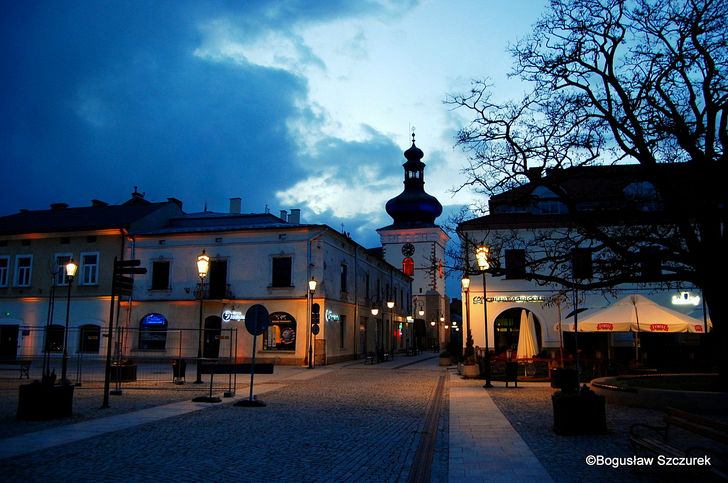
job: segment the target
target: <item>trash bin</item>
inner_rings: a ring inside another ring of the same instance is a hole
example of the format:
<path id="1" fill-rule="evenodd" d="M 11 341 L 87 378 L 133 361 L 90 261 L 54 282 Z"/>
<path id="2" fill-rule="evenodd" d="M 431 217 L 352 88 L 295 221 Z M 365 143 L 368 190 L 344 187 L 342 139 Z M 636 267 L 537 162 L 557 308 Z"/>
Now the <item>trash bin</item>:
<path id="1" fill-rule="evenodd" d="M 178 384 L 185 384 L 186 360 L 184 359 L 176 359 L 172 361 L 173 377 L 173 383 Z"/>
<path id="2" fill-rule="evenodd" d="M 513 382 L 517 388 L 518 362 L 506 362 L 505 367 L 505 375 L 506 387 L 508 387 L 509 382 Z"/>

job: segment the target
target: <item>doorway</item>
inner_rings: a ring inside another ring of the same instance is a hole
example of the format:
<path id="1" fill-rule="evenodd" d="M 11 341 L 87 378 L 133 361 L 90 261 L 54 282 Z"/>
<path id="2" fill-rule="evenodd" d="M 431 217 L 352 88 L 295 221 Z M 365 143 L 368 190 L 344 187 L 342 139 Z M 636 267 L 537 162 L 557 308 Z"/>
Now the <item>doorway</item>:
<path id="1" fill-rule="evenodd" d="M 526 309 L 520 308 L 510 308 L 499 314 L 494 323 L 494 345 L 496 354 L 504 353 L 508 351 L 512 351 L 514 358 L 517 351 L 520 328 L 520 322 L 522 311 L 531 312 Z M 534 313 L 534 327 L 536 335 L 538 348 L 542 348 L 542 336 L 541 325 Z"/>
<path id="2" fill-rule="evenodd" d="M 18 339 L 19 325 L 4 325 L 0 327 L 0 358 L 5 359 L 16 359 L 17 357 Z"/>
<path id="3" fill-rule="evenodd" d="M 219 316 L 210 316 L 205 319 L 204 328 L 203 358 L 219 358 L 220 339 L 222 320 Z"/>

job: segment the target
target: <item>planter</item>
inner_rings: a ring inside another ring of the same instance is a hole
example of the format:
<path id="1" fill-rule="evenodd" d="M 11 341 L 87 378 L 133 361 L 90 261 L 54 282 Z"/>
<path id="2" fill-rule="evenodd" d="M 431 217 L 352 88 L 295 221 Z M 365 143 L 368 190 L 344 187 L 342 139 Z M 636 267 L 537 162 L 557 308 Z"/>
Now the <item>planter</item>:
<path id="1" fill-rule="evenodd" d="M 110 382 L 131 382 L 137 380 L 137 365 L 135 364 L 124 363 L 120 364 L 112 363 L 111 367 Z"/>
<path id="2" fill-rule="evenodd" d="M 33 383 L 19 386 L 19 392 L 18 409 L 16 415 L 17 419 L 26 420 L 45 420 L 69 417 L 72 417 L 73 394 L 74 386 L 70 384 L 61 384 L 57 385 L 45 384 L 35 381 Z"/>
<path id="3" fill-rule="evenodd" d="M 462 365 L 462 376 L 465 378 L 478 378 L 480 375 L 480 371 L 479 366 L 475 364 L 469 365 Z"/>
<path id="4" fill-rule="evenodd" d="M 606 433 L 605 398 L 595 393 L 584 386 L 580 391 L 573 393 L 559 391 L 552 395 L 552 399 L 554 415 L 554 424 L 553 429 L 557 434 L 566 435 Z"/>
<path id="5" fill-rule="evenodd" d="M 557 368 L 552 371 L 551 384 L 551 388 L 563 389 L 561 391 L 573 393 L 577 392 L 579 387 L 578 380 L 578 374 L 575 368 Z"/>
<path id="6" fill-rule="evenodd" d="M 439 366 L 448 366 L 451 364 L 449 355 L 446 357 L 440 357 L 439 360 Z"/>

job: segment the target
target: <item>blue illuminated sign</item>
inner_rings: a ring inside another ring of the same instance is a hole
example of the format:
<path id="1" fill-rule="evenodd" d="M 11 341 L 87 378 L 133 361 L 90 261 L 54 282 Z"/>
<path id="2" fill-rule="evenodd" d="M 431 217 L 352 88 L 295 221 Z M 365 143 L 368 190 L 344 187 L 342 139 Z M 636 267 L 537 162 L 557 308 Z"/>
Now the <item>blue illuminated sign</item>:
<path id="1" fill-rule="evenodd" d="M 150 313 L 146 315 L 141 319 L 141 325 L 167 325 L 167 320 L 163 315 L 156 313 Z"/>

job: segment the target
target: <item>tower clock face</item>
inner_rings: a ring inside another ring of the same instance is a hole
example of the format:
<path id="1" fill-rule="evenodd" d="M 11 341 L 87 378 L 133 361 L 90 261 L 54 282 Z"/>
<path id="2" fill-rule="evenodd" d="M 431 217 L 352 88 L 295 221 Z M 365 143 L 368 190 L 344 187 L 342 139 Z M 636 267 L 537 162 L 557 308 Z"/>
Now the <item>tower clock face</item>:
<path id="1" fill-rule="evenodd" d="M 414 254 L 415 250 L 415 246 L 411 243 L 406 243 L 402 248 L 402 254 L 407 257 L 411 257 Z"/>

